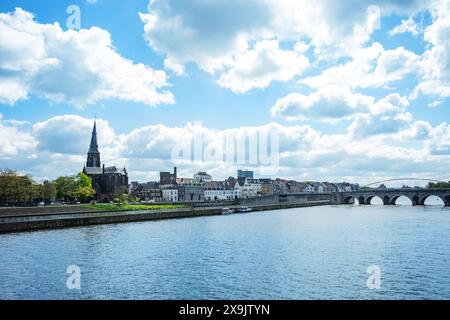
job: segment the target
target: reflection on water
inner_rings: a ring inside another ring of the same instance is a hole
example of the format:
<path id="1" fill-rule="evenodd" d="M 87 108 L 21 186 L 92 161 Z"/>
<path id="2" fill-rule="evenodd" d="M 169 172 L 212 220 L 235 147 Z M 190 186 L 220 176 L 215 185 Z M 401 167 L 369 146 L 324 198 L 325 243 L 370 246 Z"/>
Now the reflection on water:
<path id="1" fill-rule="evenodd" d="M 427 207 L 395 206 L 350 206 L 304 208 L 235 215 L 97 226 L 2 235 L 0 239 L 0 298 L 51 299 L 201 299 L 312 299 L 316 298 L 375 299 L 450 298 L 450 210 L 439 206 Z M 77 264 L 81 269 L 81 290 L 68 290 L 66 286 L 66 267 Z M 368 290 L 366 283 L 368 266 L 378 265 L 381 270 L 381 290 Z"/>

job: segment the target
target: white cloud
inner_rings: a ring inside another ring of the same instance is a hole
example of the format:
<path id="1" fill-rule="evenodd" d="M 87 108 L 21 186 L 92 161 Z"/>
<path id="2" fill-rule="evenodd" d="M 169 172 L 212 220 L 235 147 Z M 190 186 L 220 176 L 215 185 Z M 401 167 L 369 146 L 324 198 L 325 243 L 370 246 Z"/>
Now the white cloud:
<path id="1" fill-rule="evenodd" d="M 375 85 L 380 85 L 403 79 L 407 74 L 417 71 L 417 65 L 419 58 L 419 56 L 410 51 L 407 50 L 403 47 L 398 47 L 397 49 L 384 51 L 377 59 L 377 65 L 374 72 L 375 79 L 374 81 Z"/>
<path id="2" fill-rule="evenodd" d="M 405 112 L 407 108 L 408 108 L 410 104 L 407 98 L 399 95 L 398 93 L 392 93 L 380 99 L 370 107 L 370 112 L 375 115 L 386 114 L 390 115 L 394 115 Z"/>
<path id="3" fill-rule="evenodd" d="M 433 10 L 434 16 L 433 23 L 425 29 L 424 40 L 430 44 L 431 48 L 425 51 L 420 62 L 422 81 L 416 86 L 413 98 L 417 97 L 420 93 L 435 96 L 442 98 L 450 97 L 450 8 L 450 2 L 446 1 L 438 1 L 437 9 Z"/>
<path id="4" fill-rule="evenodd" d="M 427 143 L 428 148 L 430 153 L 436 155 L 441 155 L 449 157 L 450 153 L 450 125 L 444 122 L 432 129 L 431 128 L 430 135 L 431 139 Z"/>
<path id="5" fill-rule="evenodd" d="M 330 67 L 322 71 L 320 75 L 302 79 L 299 83 L 314 88 L 319 88 L 331 85 L 339 85 L 356 88 L 381 87 L 396 81 L 404 79 L 406 75 L 419 71 L 418 66 L 420 57 L 412 52 L 407 50 L 403 47 L 399 47 L 393 50 L 384 50 L 381 44 L 375 42 L 369 47 L 357 50 L 354 52 L 350 61 L 340 65 Z"/>
<path id="6" fill-rule="evenodd" d="M 174 64 L 183 64 L 190 61 L 195 62 L 200 68 L 209 72 L 213 72 L 229 62 L 234 54 L 244 51 L 247 47 L 247 39 L 252 38 L 253 34 L 259 32 L 271 18 L 271 13 L 268 9 L 266 1 L 256 0 L 249 0 L 244 2 L 237 0 L 207 2 L 198 0 L 190 1 L 169 1 L 153 0 L 149 2 L 148 13 L 140 13 L 140 18 L 144 24 L 145 38 L 148 44 L 156 51 L 166 55 Z"/>
<path id="7" fill-rule="evenodd" d="M 184 65 L 175 63 L 169 59 L 165 59 L 164 62 L 164 67 L 169 70 L 173 71 L 177 76 L 180 76 L 184 74 L 185 70 L 185 69 Z"/>
<path id="8" fill-rule="evenodd" d="M 350 134 L 356 137 L 364 137 L 396 133 L 408 127 L 412 117 L 410 113 L 400 113 L 392 116 L 390 115 L 371 115 L 367 114 L 363 115 L 358 115 L 351 125 L 349 126 L 348 130 Z"/>
<path id="9" fill-rule="evenodd" d="M 425 5 L 418 0 L 408 1 L 360 1 L 346 0 L 337 2 L 333 0 L 314 1 L 310 0 L 255 0 L 241 1 L 237 0 L 208 2 L 197 0 L 187 2 L 151 0 L 148 6 L 148 13 L 139 13 L 144 26 L 144 36 L 149 46 L 178 65 L 193 62 L 202 69 L 212 73 L 221 69 L 231 62 L 235 55 L 245 52 L 251 43 L 264 40 L 293 41 L 307 38 L 319 58 L 334 58 L 344 55 L 349 55 L 367 42 L 372 34 L 380 25 L 380 17 L 394 12 L 411 15 Z"/>
<path id="10" fill-rule="evenodd" d="M 400 132 L 399 133 L 396 137 L 396 139 L 403 140 L 423 140 L 428 139 L 433 128 L 429 122 L 423 121 L 420 120 L 415 122 L 409 126 L 410 127 Z"/>
<path id="11" fill-rule="evenodd" d="M 7 121 L 3 120 L 3 116 L 4 115 L 0 114 L 0 159 L 5 159 L 13 157 L 18 156 L 23 152 L 26 152 L 34 149 L 37 143 L 33 136 L 26 132 L 22 131 L 18 129 L 14 126 L 8 125 Z"/>
<path id="12" fill-rule="evenodd" d="M 75 115 L 65 115 L 53 117 L 45 121 L 38 122 L 32 126 L 32 134 L 38 142 L 37 149 L 41 151 L 66 154 L 79 155 L 87 152 L 90 142 L 94 119 L 88 119 Z M 115 132 L 109 125 L 107 121 L 101 119 L 97 119 L 98 142 L 100 146 L 107 147 L 117 142 Z"/>
<path id="13" fill-rule="evenodd" d="M 352 117 L 358 113 L 368 113 L 375 99 L 372 97 L 363 95 L 358 93 L 354 93 L 346 87 L 338 86 L 328 86 L 308 95 L 304 95 L 299 93 L 292 93 L 278 100 L 271 110 L 272 117 L 280 116 L 288 120 L 303 120 L 307 119 L 324 120 L 334 120 L 347 119 Z"/>
<path id="14" fill-rule="evenodd" d="M 419 33 L 419 28 L 413 18 L 407 18 L 409 19 L 404 19 L 402 20 L 400 25 L 395 26 L 389 33 L 390 36 L 392 36 L 403 33 L 410 33 L 414 36 L 417 36 Z"/>
<path id="15" fill-rule="evenodd" d="M 285 82 L 302 73 L 309 64 L 309 60 L 302 55 L 294 51 L 283 50 L 279 48 L 278 42 L 274 40 L 265 40 L 255 44 L 254 48 L 236 56 L 231 65 L 229 70 L 221 75 L 217 82 L 223 87 L 230 88 L 233 92 L 240 93 L 246 92 L 254 88 L 264 88 L 270 85 L 271 81 L 278 81 Z"/>
<path id="16" fill-rule="evenodd" d="M 35 21 L 32 14 L 18 8 L 12 13 L 0 13 L 0 102 L 13 104 L 19 100 L 25 99 L 30 95 L 36 95 L 55 102 L 68 102 L 80 107 L 90 104 L 102 99 L 113 98 L 144 103 L 150 105 L 174 102 L 174 96 L 169 92 L 162 89 L 167 86 L 165 71 L 154 70 L 142 64 L 136 64 L 122 57 L 113 47 L 110 35 L 107 31 L 94 27 L 87 29 L 63 31 L 58 24 L 41 24 Z"/>

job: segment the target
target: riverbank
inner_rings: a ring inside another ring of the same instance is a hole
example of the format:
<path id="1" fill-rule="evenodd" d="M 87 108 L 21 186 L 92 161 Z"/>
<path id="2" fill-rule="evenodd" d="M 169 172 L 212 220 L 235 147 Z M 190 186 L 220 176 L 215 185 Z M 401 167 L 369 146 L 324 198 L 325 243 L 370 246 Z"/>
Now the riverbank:
<path id="1" fill-rule="evenodd" d="M 125 211 L 94 211 L 71 213 L 56 213 L 41 215 L 20 215 L 4 217 L 0 217 L 0 233 L 4 233 L 28 231 L 38 230 L 86 226 L 90 225 L 146 221 L 168 219 L 175 219 L 204 216 L 221 215 L 223 206 L 212 206 L 210 207 L 200 207 L 169 209 L 153 210 Z M 253 211 L 261 211 L 324 205 L 330 204 L 330 200 L 320 200 L 318 201 L 313 201 L 293 203 L 283 203 L 256 205 L 251 207 Z"/>

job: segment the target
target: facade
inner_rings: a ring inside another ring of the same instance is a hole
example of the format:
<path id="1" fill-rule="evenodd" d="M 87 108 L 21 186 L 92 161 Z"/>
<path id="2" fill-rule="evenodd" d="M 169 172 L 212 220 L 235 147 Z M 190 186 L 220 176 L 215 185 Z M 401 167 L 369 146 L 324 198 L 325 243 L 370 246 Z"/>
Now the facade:
<path id="1" fill-rule="evenodd" d="M 204 197 L 206 201 L 227 200 L 234 200 L 240 198 L 240 192 L 239 188 L 232 187 L 223 182 L 209 182 L 203 183 L 204 191 Z"/>
<path id="2" fill-rule="evenodd" d="M 273 182 L 274 193 L 277 194 L 284 194 L 289 193 L 290 190 L 289 189 L 288 183 L 286 180 L 277 178 Z"/>
<path id="3" fill-rule="evenodd" d="M 310 193 L 314 193 L 314 186 L 311 184 L 306 184 L 303 189 L 302 191 L 305 192 Z"/>
<path id="4" fill-rule="evenodd" d="M 178 202 L 178 189 L 174 186 L 166 186 L 161 189 L 162 195 L 162 200 L 165 202 Z"/>
<path id="5" fill-rule="evenodd" d="M 264 195 L 269 195 L 274 193 L 274 187 L 273 183 L 271 179 L 259 179 L 261 186 L 261 194 Z"/>
<path id="6" fill-rule="evenodd" d="M 291 193 L 299 193 L 303 192 L 304 184 L 303 184 L 299 182 L 293 181 L 289 181 L 288 185 L 290 194 Z"/>
<path id="7" fill-rule="evenodd" d="M 191 202 L 204 201 L 204 187 L 193 178 L 177 178 L 176 181 L 176 185 L 178 192 L 178 201 L 183 202 Z"/>
<path id="8" fill-rule="evenodd" d="M 167 172 L 160 172 L 160 184 L 161 186 L 166 185 L 172 185 L 176 184 L 177 176 L 177 169 L 178 168 L 174 167 L 174 171 L 173 173 Z"/>
<path id="9" fill-rule="evenodd" d="M 213 177 L 205 172 L 199 172 L 195 174 L 194 173 L 193 177 L 196 181 L 200 183 L 205 182 L 211 182 Z"/>
<path id="10" fill-rule="evenodd" d="M 96 123 L 95 121 L 92 133 L 91 140 L 86 163 L 82 171 L 92 179 L 92 185 L 95 191 L 95 198 L 97 201 L 108 202 L 114 199 L 114 197 L 123 194 L 128 193 L 128 175 L 125 167 L 122 168 L 118 168 L 114 166 L 110 167 L 104 167 L 106 166 L 101 164 L 100 153 L 98 147 L 97 138 Z"/>
<path id="11" fill-rule="evenodd" d="M 258 179 L 242 178 L 238 178 L 237 181 L 237 186 L 238 184 L 240 191 L 239 189 L 242 198 L 249 198 L 256 197 L 261 195 L 261 184 Z"/>
<path id="12" fill-rule="evenodd" d="M 131 188 L 130 195 L 135 198 L 137 198 L 142 202 L 162 202 L 162 193 L 158 182 L 149 182 L 141 184 L 133 182 L 131 184 Z"/>
<path id="13" fill-rule="evenodd" d="M 323 193 L 324 191 L 324 185 L 323 187 L 322 183 L 315 183 L 314 186 L 314 192 L 317 193 Z"/>

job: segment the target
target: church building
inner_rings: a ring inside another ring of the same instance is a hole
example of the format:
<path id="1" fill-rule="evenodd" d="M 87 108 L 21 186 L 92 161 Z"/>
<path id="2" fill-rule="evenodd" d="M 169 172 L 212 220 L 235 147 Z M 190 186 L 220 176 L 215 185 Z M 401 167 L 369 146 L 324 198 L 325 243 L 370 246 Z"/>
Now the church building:
<path id="1" fill-rule="evenodd" d="M 125 168 L 118 168 L 114 166 L 110 167 L 101 164 L 100 155 L 98 148 L 97 137 L 96 123 L 95 121 L 92 133 L 91 140 L 86 163 L 82 171 L 92 179 L 92 185 L 96 193 L 95 198 L 97 201 L 106 202 L 113 200 L 117 196 L 128 192 L 128 175 Z"/>

